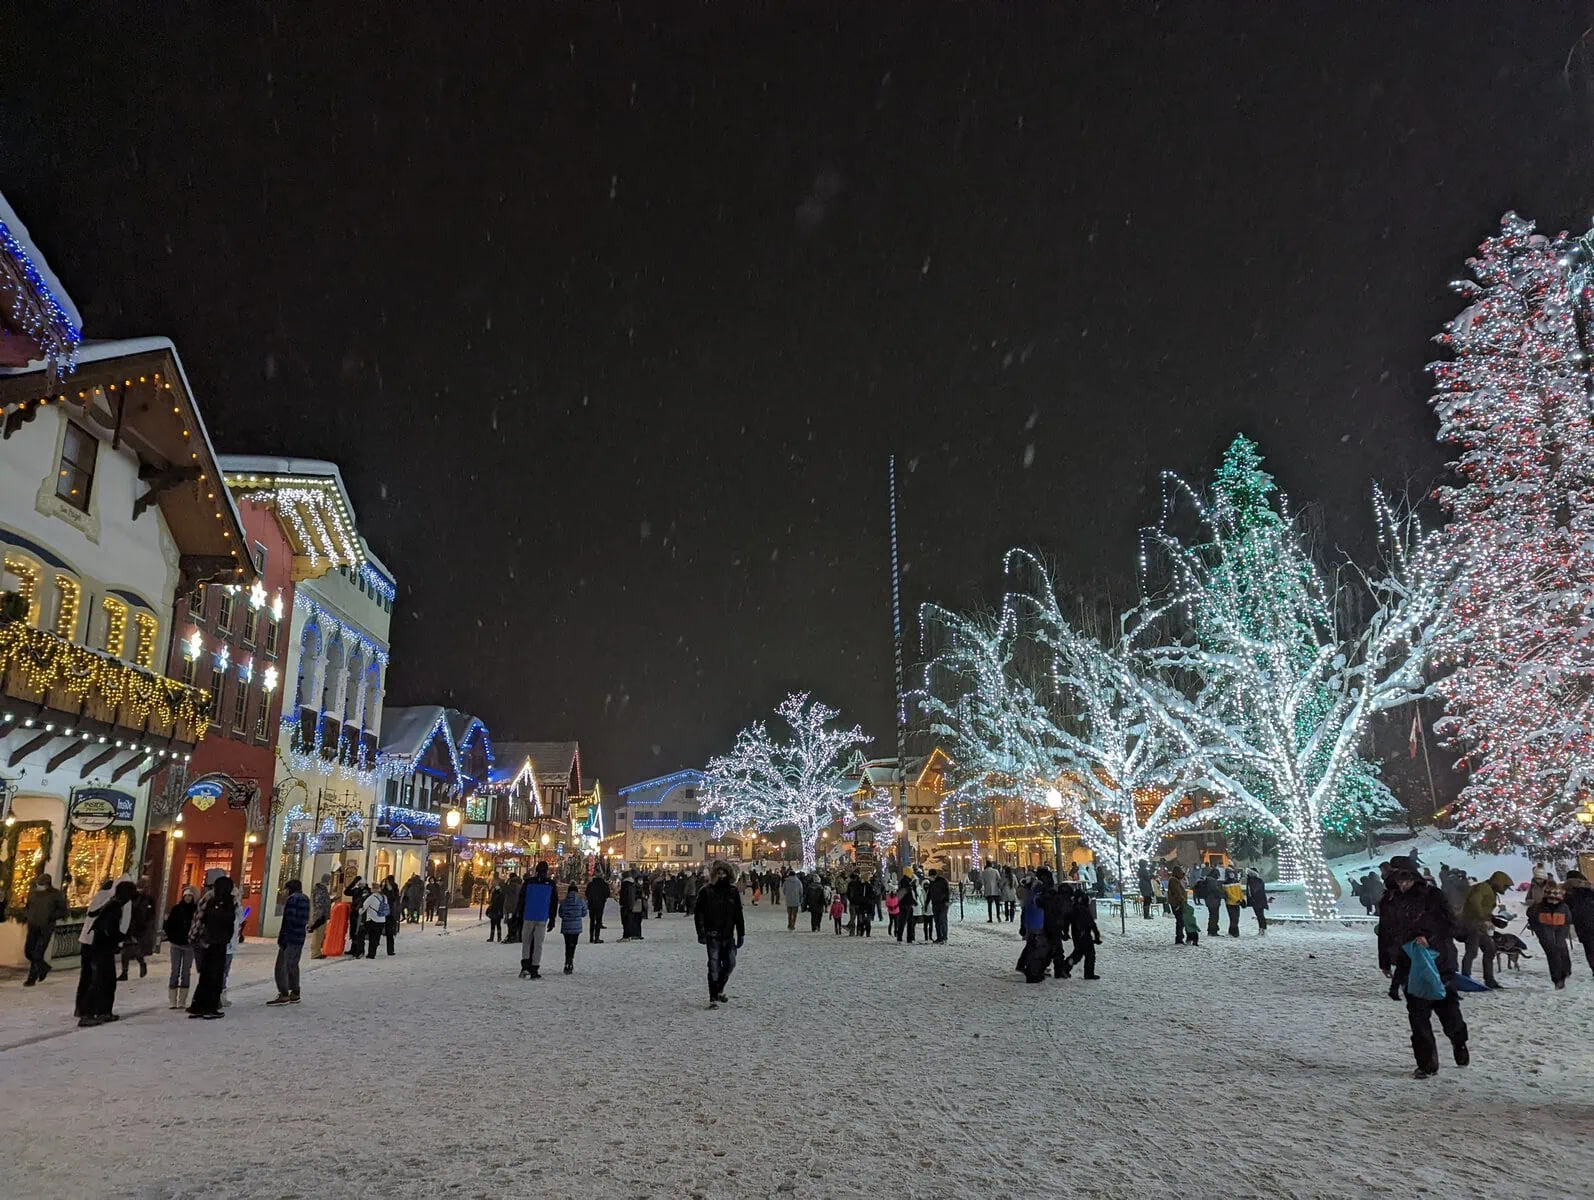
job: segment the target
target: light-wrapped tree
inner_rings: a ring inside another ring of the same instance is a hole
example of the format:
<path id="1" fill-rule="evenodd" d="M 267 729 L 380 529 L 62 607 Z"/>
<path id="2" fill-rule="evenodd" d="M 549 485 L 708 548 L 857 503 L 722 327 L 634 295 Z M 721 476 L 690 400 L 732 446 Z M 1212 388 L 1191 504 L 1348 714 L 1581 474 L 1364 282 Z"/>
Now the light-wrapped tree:
<path id="1" fill-rule="evenodd" d="M 857 724 L 848 730 L 828 727 L 840 712 L 810 699 L 807 693 L 791 693 L 775 711 L 791 735 L 778 741 L 761 720 L 740 731 L 729 754 L 713 758 L 707 766 L 702 811 L 714 821 L 717 831 L 768 830 L 788 824 L 797 827 L 805 870 L 816 863 L 816 846 L 820 830 L 848 811 L 848 800 L 854 789 L 844 776 L 843 761 L 848 751 L 871 740 Z"/>

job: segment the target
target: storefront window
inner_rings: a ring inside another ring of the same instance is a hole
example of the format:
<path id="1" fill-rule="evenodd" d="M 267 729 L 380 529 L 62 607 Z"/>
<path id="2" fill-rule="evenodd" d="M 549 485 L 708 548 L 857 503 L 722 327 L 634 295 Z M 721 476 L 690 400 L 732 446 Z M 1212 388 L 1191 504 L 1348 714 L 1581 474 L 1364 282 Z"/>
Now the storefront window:
<path id="1" fill-rule="evenodd" d="M 92 831 L 72 830 L 67 852 L 65 888 L 70 909 L 83 911 L 101 883 L 107 879 L 117 880 L 126 872 L 133 846 L 133 831 L 128 826 L 112 826 L 105 829 Z"/>
<path id="2" fill-rule="evenodd" d="M 53 833 L 51 824 L 46 821 L 20 822 L 8 831 L 6 851 L 0 870 L 10 869 L 5 891 L 5 913 L 21 920 L 31 885 L 48 860 Z"/>
<path id="3" fill-rule="evenodd" d="M 275 910 L 280 916 L 286 894 L 280 885 L 291 879 L 304 880 L 304 874 L 308 835 L 301 833 L 290 833 L 285 836 L 279 864 L 279 870 L 276 877 L 279 883 L 277 896 L 275 900 Z"/>

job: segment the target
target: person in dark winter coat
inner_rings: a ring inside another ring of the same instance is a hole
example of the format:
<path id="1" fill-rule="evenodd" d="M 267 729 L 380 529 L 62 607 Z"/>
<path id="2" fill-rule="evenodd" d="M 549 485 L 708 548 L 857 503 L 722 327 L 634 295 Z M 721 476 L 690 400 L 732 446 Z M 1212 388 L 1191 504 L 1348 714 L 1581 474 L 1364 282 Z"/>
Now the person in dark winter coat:
<path id="1" fill-rule="evenodd" d="M 120 981 L 128 981 L 130 963 L 136 960 L 140 968 L 140 979 L 148 975 L 146 958 L 154 953 L 157 930 L 157 907 L 150 893 L 150 881 L 145 878 L 140 880 L 130 904 L 132 909 L 128 934 L 121 948 L 121 964 Z"/>
<path id="2" fill-rule="evenodd" d="M 915 935 L 915 913 L 918 902 L 918 893 L 911 876 L 905 873 L 901 878 L 896 894 L 898 905 L 896 928 L 896 940 L 903 942 L 905 931 L 907 944 L 913 943 Z"/>
<path id="3" fill-rule="evenodd" d="M 804 906 L 810 914 L 811 922 L 811 932 L 820 933 L 826 910 L 825 888 L 816 871 L 809 875 L 804 892 Z"/>
<path id="4" fill-rule="evenodd" d="M 934 943 L 943 945 L 948 939 L 950 892 L 949 882 L 934 867 L 929 872 L 929 879 L 926 889 L 926 901 L 934 921 Z"/>
<path id="5" fill-rule="evenodd" d="M 197 904 L 197 893 L 193 887 L 184 887 L 179 900 L 168 913 L 163 924 L 163 931 L 167 941 L 167 951 L 170 962 L 168 986 L 169 1008 L 175 1010 L 187 1007 L 194 957 L 190 937 Z"/>
<path id="6" fill-rule="evenodd" d="M 736 964 L 736 953 L 744 944 L 745 930 L 740 894 L 735 886 L 735 871 L 727 862 L 716 861 L 711 869 L 711 885 L 699 895 L 693 916 L 699 943 L 705 946 L 707 954 L 707 979 L 710 1009 L 728 1001 L 724 990 Z"/>
<path id="7" fill-rule="evenodd" d="M 401 892 L 403 918 L 411 923 L 419 923 L 424 905 L 424 884 L 418 874 L 412 874 L 405 883 Z"/>
<path id="8" fill-rule="evenodd" d="M 30 968 L 24 986 L 31 987 L 46 978 L 52 968 L 48 960 L 51 943 L 57 923 L 67 918 L 69 909 L 64 892 L 54 887 L 51 876 L 41 873 L 34 880 L 29 890 L 23 916 L 26 928 L 24 954 Z"/>
<path id="9" fill-rule="evenodd" d="M 519 943 L 522 935 L 522 920 L 517 907 L 522 888 L 522 882 L 518 874 L 511 872 L 504 882 L 504 915 L 505 925 L 503 933 L 503 943 Z"/>
<path id="10" fill-rule="evenodd" d="M 1148 920 L 1152 919 L 1151 907 L 1154 896 L 1153 877 L 1152 869 L 1148 861 L 1143 859 L 1137 866 L 1137 883 L 1142 902 L 1143 919 Z"/>
<path id="11" fill-rule="evenodd" d="M 1252 909 L 1258 924 L 1258 932 L 1265 935 L 1267 928 L 1266 910 L 1268 906 L 1268 900 L 1265 883 L 1256 867 L 1249 867 L 1244 880 L 1246 904 Z"/>
<path id="12" fill-rule="evenodd" d="M 611 894 L 610 884 L 602 874 L 594 874 L 586 889 L 586 902 L 588 907 L 589 927 L 589 941 L 594 945 L 602 942 L 601 932 L 604 927 L 603 920 L 605 909 Z"/>
<path id="13" fill-rule="evenodd" d="M 559 904 L 557 911 L 565 947 L 564 974 L 573 974 L 575 953 L 588 915 L 588 906 L 580 894 L 578 885 L 572 881 L 568 887 L 566 896 Z"/>
<path id="14" fill-rule="evenodd" d="M 543 945 L 547 933 L 554 929 L 558 916 L 559 899 L 555 882 L 550 878 L 547 861 L 538 861 L 534 875 L 523 883 L 517 907 L 523 922 L 521 961 L 521 978 L 539 979 Z"/>
<path id="15" fill-rule="evenodd" d="M 868 937 L 871 935 L 872 921 L 876 905 L 872 884 L 855 872 L 852 876 L 847 889 L 847 896 L 851 920 L 851 930 L 854 936 Z"/>
<path id="16" fill-rule="evenodd" d="M 503 930 L 504 888 L 502 883 L 495 880 L 491 887 L 486 908 L 486 914 L 489 924 L 489 942 L 501 941 Z"/>
<path id="17" fill-rule="evenodd" d="M 92 1026 L 121 1019 L 113 1014 L 117 979 L 117 953 L 129 934 L 132 915 L 131 904 L 138 890 L 129 879 L 113 885 L 107 880 L 90 901 L 79 943 L 82 948 L 82 973 L 78 990 L 77 1005 L 80 1026 Z"/>
<path id="18" fill-rule="evenodd" d="M 325 928 L 330 918 L 331 910 L 331 873 L 324 873 L 313 887 L 311 897 L 311 921 L 308 927 L 308 934 L 314 938 L 311 955 L 312 959 L 324 958 Z"/>
<path id="19" fill-rule="evenodd" d="M 1578 940 L 1582 945 L 1590 970 L 1594 973 L 1594 889 L 1581 871 L 1573 870 L 1567 873 L 1564 888 L 1565 899 Z"/>
<path id="20" fill-rule="evenodd" d="M 219 1019 L 225 1015 L 221 1012 L 222 991 L 227 962 L 228 947 L 234 935 L 236 909 L 231 878 L 222 874 L 200 898 L 190 936 L 197 957 L 199 977 L 188 1012 L 190 1018 Z"/>
<path id="21" fill-rule="evenodd" d="M 395 955 L 395 940 L 402 916 L 400 891 L 394 877 L 390 875 L 382 882 L 381 889 L 388 902 L 388 913 L 383 932 L 385 939 L 387 956 Z"/>
<path id="22" fill-rule="evenodd" d="M 1217 937 L 1220 933 L 1220 917 L 1223 901 L 1223 895 L 1219 871 L 1215 868 L 1207 868 L 1195 885 L 1192 897 L 1204 904 L 1208 913 L 1207 931 L 1208 937 Z"/>
<path id="23" fill-rule="evenodd" d="M 1070 967 L 1083 961 L 1085 972 L 1083 977 L 1087 980 L 1095 980 L 1099 978 L 1095 970 L 1095 948 L 1102 940 L 1095 918 L 1094 909 L 1090 896 L 1083 887 L 1070 888 L 1069 932 L 1074 948 L 1065 965 Z"/>
<path id="24" fill-rule="evenodd" d="M 1390 877 L 1394 886 L 1386 892 L 1379 905 L 1378 938 L 1381 963 L 1397 964 L 1383 968 L 1386 975 L 1408 977 L 1411 963 L 1404 947 L 1413 942 L 1433 950 L 1445 994 L 1440 1001 L 1413 996 L 1407 988 L 1406 1000 L 1417 1078 L 1435 1075 L 1440 1065 L 1430 1017 L 1437 1014 L 1446 1037 L 1451 1041 L 1456 1065 L 1465 1067 L 1470 1062 L 1467 1028 L 1463 1019 L 1456 984 L 1455 919 L 1440 890 L 1427 883 L 1409 857 L 1399 856 L 1391 860 Z"/>
<path id="25" fill-rule="evenodd" d="M 344 896 L 350 901 L 349 932 L 350 941 L 347 952 L 351 959 L 362 955 L 365 942 L 368 940 L 363 926 L 365 901 L 371 890 L 362 877 L 357 876 L 344 890 Z"/>
<path id="26" fill-rule="evenodd" d="M 285 885 L 286 894 L 277 941 L 278 949 L 274 970 L 278 996 L 267 1005 L 280 1005 L 298 1003 L 300 999 L 300 961 L 310 919 L 310 899 L 303 893 L 301 880 L 291 879 Z"/>
<path id="27" fill-rule="evenodd" d="M 1188 900 L 1188 895 L 1182 871 L 1175 869 L 1170 872 L 1167 885 L 1166 900 L 1173 913 L 1176 933 L 1175 943 L 1182 945 L 1186 939 L 1186 924 L 1183 914 L 1184 907 Z"/>
<path id="28" fill-rule="evenodd" d="M 1050 869 L 1044 866 L 1037 869 L 1023 904 L 1021 917 L 1025 938 L 1025 946 L 1018 964 L 1028 982 L 1042 982 L 1055 959 L 1061 961 L 1062 937 L 1066 932 L 1066 916 L 1058 906 L 1057 890 Z"/>
<path id="29" fill-rule="evenodd" d="M 1073 900 L 1072 895 L 1073 883 L 1065 883 L 1060 886 L 1055 885 L 1045 891 L 1040 900 L 1044 920 L 1043 929 L 1046 941 L 1046 955 L 1040 964 L 1041 975 L 1050 966 L 1056 978 L 1068 978 L 1071 974 L 1067 943 L 1071 930 Z"/>
<path id="30" fill-rule="evenodd" d="M 1526 913 L 1529 927 L 1536 937 L 1544 953 L 1551 980 L 1557 990 L 1563 990 L 1571 972 L 1570 940 L 1573 929 L 1571 910 L 1565 901 L 1562 886 L 1551 879 L 1546 883 L 1539 901 L 1528 908 Z"/>

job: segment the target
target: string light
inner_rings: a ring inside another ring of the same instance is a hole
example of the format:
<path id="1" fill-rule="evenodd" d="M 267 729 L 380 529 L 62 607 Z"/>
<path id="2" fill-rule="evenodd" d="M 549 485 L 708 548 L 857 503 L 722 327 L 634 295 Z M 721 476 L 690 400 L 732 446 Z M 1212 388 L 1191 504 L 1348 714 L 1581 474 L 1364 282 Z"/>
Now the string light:
<path id="1" fill-rule="evenodd" d="M 106 626 L 105 649 L 110 656 L 118 659 L 123 656 L 125 649 L 128 610 L 126 605 L 114 597 L 107 596 L 102 599 L 102 608 L 105 616 Z"/>
<path id="2" fill-rule="evenodd" d="M 75 368 L 82 334 L 65 307 L 55 295 L 42 273 L 4 220 L 0 220 L 0 246 L 20 269 L 25 286 L 16 288 L 8 320 L 25 337 L 39 346 L 42 356 L 53 372 L 61 376 L 70 375 Z"/>
<path id="3" fill-rule="evenodd" d="M 1439 533 L 1443 553 L 1455 564 L 1454 609 L 1437 638 L 1437 658 L 1453 669 L 1437 684 L 1446 712 L 1435 728 L 1443 745 L 1458 750 L 1467 781 L 1450 813 L 1458 831 L 1495 853 L 1515 846 L 1537 857 L 1558 857 L 1594 846 L 1594 838 L 1576 815 L 1594 785 L 1589 763 L 1594 762 L 1594 666 L 1587 638 L 1594 598 L 1594 491 L 1594 423 L 1591 419 L 1590 320 L 1594 318 L 1594 236 L 1540 235 L 1532 222 L 1508 212 L 1468 265 L 1472 277 L 1452 285 L 1467 305 L 1437 339 L 1454 357 L 1430 365 L 1440 440 L 1456 452 L 1450 466 L 1462 481 L 1435 492 L 1452 519 Z"/>
<path id="4" fill-rule="evenodd" d="M 840 713 L 817 701 L 810 702 L 808 693 L 790 693 L 776 709 L 776 714 L 791 731 L 790 740 L 776 742 L 762 721 L 753 724 L 739 732 L 729 754 L 711 759 L 706 770 L 701 812 L 712 821 L 716 837 L 728 830 L 768 830 L 781 825 L 794 825 L 798 831 L 805 869 L 814 867 L 819 831 L 849 813 L 848 800 L 854 790 L 846 778 L 840 759 L 849 750 L 872 741 L 857 724 L 850 729 L 826 728 Z"/>
<path id="5" fill-rule="evenodd" d="M 152 671 L 159 627 L 156 618 L 151 614 L 141 611 L 134 614 L 134 619 L 138 632 L 134 661 L 136 666 Z"/>
<path id="6" fill-rule="evenodd" d="M 56 575 L 54 583 L 58 594 L 55 632 L 58 637 L 70 641 L 74 641 L 81 598 L 81 584 L 65 575 Z"/>

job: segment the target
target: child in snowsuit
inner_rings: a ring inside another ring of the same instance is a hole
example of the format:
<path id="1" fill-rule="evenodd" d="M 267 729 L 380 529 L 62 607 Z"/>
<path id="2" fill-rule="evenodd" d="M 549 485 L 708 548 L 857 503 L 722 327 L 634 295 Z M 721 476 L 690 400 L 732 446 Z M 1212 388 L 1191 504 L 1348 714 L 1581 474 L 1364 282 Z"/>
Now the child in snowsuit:
<path id="1" fill-rule="evenodd" d="M 1073 905 L 1070 915 L 1070 928 L 1074 949 L 1067 961 L 1069 967 L 1083 960 L 1085 970 L 1084 979 L 1095 980 L 1099 978 L 1095 971 L 1095 947 L 1102 942 L 1090 898 L 1084 889 L 1075 889 L 1072 897 Z"/>
<path id="2" fill-rule="evenodd" d="M 1198 946 L 1200 935 L 1199 924 L 1192 904 L 1187 898 L 1180 911 L 1178 919 L 1183 925 L 1186 940 L 1190 946 Z"/>
<path id="3" fill-rule="evenodd" d="M 575 952 L 585 925 L 588 909 L 586 902 L 579 893 L 577 884 L 571 882 L 565 897 L 559 904 L 558 915 L 565 946 L 564 974 L 572 974 Z"/>
<path id="4" fill-rule="evenodd" d="M 1552 881 L 1545 888 L 1539 902 L 1527 909 L 1528 921 L 1544 952 L 1552 983 L 1556 989 L 1563 989 L 1571 972 L 1570 942 L 1571 926 L 1571 912 L 1565 901 L 1562 886 Z"/>
<path id="5" fill-rule="evenodd" d="M 829 912 L 833 921 L 835 934 L 839 936 L 843 933 L 843 918 L 845 911 L 845 905 L 840 891 L 838 889 L 831 901 Z"/>

